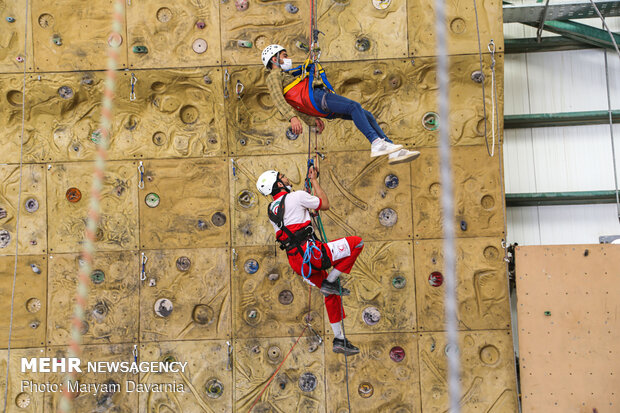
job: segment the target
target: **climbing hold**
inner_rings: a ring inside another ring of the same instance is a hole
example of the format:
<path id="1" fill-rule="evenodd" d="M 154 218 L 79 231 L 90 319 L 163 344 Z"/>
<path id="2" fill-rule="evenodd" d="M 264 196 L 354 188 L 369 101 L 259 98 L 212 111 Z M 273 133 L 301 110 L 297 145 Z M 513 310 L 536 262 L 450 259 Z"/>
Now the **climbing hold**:
<path id="1" fill-rule="evenodd" d="M 11 238 L 10 233 L 6 230 L 0 230 L 0 248 L 5 248 L 9 243 Z"/>
<path id="2" fill-rule="evenodd" d="M 38 210 L 39 206 L 39 204 L 37 200 L 33 198 L 30 198 L 26 200 L 25 204 L 25 208 L 27 212 L 32 213 Z"/>
<path id="3" fill-rule="evenodd" d="M 217 379 L 215 378 L 211 378 L 206 382 L 205 386 L 205 390 L 208 397 L 216 399 L 222 396 L 224 388 L 223 384 Z"/>
<path id="4" fill-rule="evenodd" d="M 199 219 L 197 223 L 197 227 L 199 230 L 203 230 L 207 228 L 207 223 L 201 219 Z"/>
<path id="5" fill-rule="evenodd" d="M 268 350 L 267 354 L 269 361 L 274 362 L 280 361 L 279 360 L 281 355 L 281 351 L 279 347 L 275 346 L 271 346 Z"/>
<path id="6" fill-rule="evenodd" d="M 40 322 L 38 320 L 34 320 L 29 323 L 29 327 L 33 329 L 37 329 L 40 325 Z"/>
<path id="7" fill-rule="evenodd" d="M 247 40 L 238 40 L 237 42 L 237 46 L 243 48 L 252 48 L 252 42 Z"/>
<path id="8" fill-rule="evenodd" d="M 392 174 L 390 174 L 386 176 L 384 181 L 387 188 L 392 189 L 396 188 L 398 186 L 399 182 L 399 180 L 397 176 Z"/>
<path id="9" fill-rule="evenodd" d="M 205 75 L 203 78 L 204 82 L 209 85 L 212 84 L 212 79 L 208 76 L 210 75 Z"/>
<path id="10" fill-rule="evenodd" d="M 290 140 L 296 140 L 299 136 L 300 135 L 293 132 L 291 127 L 287 127 L 289 128 L 286 131 L 286 138 Z"/>
<path id="11" fill-rule="evenodd" d="M 466 231 L 467 229 L 467 222 L 465 220 L 461 220 L 460 223 L 460 228 L 462 231 Z"/>
<path id="12" fill-rule="evenodd" d="M 308 53 L 310 50 L 309 46 L 305 43 L 301 41 L 296 41 L 296 47 L 305 52 Z"/>
<path id="13" fill-rule="evenodd" d="M 458 346 L 454 346 L 451 344 L 447 344 L 444 349 L 444 353 L 446 354 L 447 357 L 450 353 L 453 354 L 458 354 Z"/>
<path id="14" fill-rule="evenodd" d="M 375 325 L 380 321 L 380 317 L 381 317 L 379 310 L 375 307 L 370 306 L 365 309 L 364 309 L 362 313 L 362 317 L 365 323 L 370 326 Z"/>
<path id="15" fill-rule="evenodd" d="M 551 316 L 551 312 L 549 311 L 544 311 L 544 315 L 547 316 Z"/>
<path id="16" fill-rule="evenodd" d="M 239 205 L 243 208 L 250 208 L 255 205 L 257 198 L 256 194 L 255 193 L 247 189 L 240 192 L 237 198 Z"/>
<path id="17" fill-rule="evenodd" d="M 450 29 L 453 33 L 457 34 L 461 34 L 465 31 L 466 27 L 466 23 L 464 19 L 460 18 L 456 18 L 451 21 L 450 25 Z"/>
<path id="18" fill-rule="evenodd" d="M 236 0 L 235 2 L 235 6 L 238 11 L 244 11 L 248 9 L 249 5 L 249 1 L 247 0 Z"/>
<path id="19" fill-rule="evenodd" d="M 0 219 L 6 218 L 7 216 L 7 211 L 3 208 L 0 207 Z"/>
<path id="20" fill-rule="evenodd" d="M 422 119 L 422 123 L 424 128 L 430 131 L 434 131 L 438 129 L 439 123 L 439 116 L 434 112 L 428 112 L 423 115 Z"/>
<path id="21" fill-rule="evenodd" d="M 6 16 L 6 21 L 10 23 L 11 23 L 15 22 L 15 18 L 10 16 L 8 16 L 7 18 Z"/>
<path id="22" fill-rule="evenodd" d="M 484 74 L 480 71 L 479 70 L 477 71 L 472 72 L 471 77 L 472 80 L 476 83 L 481 83 L 483 82 L 485 78 Z"/>
<path id="23" fill-rule="evenodd" d="M 123 40 L 121 35 L 119 33 L 113 32 L 115 33 L 110 34 L 107 41 L 109 46 L 115 48 L 117 48 L 121 46 Z"/>
<path id="24" fill-rule="evenodd" d="M 36 298 L 32 298 L 27 301 L 26 305 L 27 311 L 31 313 L 35 313 L 39 311 L 41 308 L 41 301 Z"/>
<path id="25" fill-rule="evenodd" d="M 52 25 L 53 25 L 54 21 L 54 19 L 52 15 L 48 14 L 43 14 L 39 16 L 38 22 L 41 28 L 47 28 Z"/>
<path id="26" fill-rule="evenodd" d="M 211 323 L 214 319 L 214 313 L 211 307 L 204 304 L 200 304 L 195 306 L 192 313 L 192 317 L 193 321 L 200 325 L 206 325 Z"/>
<path id="27" fill-rule="evenodd" d="M 162 132 L 157 132 L 153 134 L 152 141 L 156 146 L 162 146 L 165 144 L 166 140 L 166 135 Z"/>
<path id="28" fill-rule="evenodd" d="M 372 0 L 373 5 L 376 9 L 381 10 L 383 10 L 390 6 L 391 2 L 391 0 Z"/>
<path id="29" fill-rule="evenodd" d="M 309 372 L 305 372 L 300 376 L 299 381 L 299 386 L 302 391 L 306 392 L 310 392 L 314 391 L 317 385 L 317 380 L 316 376 L 312 373 Z"/>
<path id="30" fill-rule="evenodd" d="M 278 300 L 282 305 L 287 305 L 291 304 L 294 298 L 293 293 L 289 290 L 283 290 L 279 293 Z"/>
<path id="31" fill-rule="evenodd" d="M 82 195 L 80 190 L 74 187 L 72 187 L 67 190 L 65 195 L 67 200 L 72 203 L 76 203 L 80 200 Z"/>
<path id="32" fill-rule="evenodd" d="M 211 219 L 212 223 L 216 226 L 219 227 L 223 226 L 226 222 L 226 216 L 221 212 L 218 212 L 214 213 Z"/>
<path id="33" fill-rule="evenodd" d="M 268 275 L 268 279 L 271 281 L 275 281 L 279 278 L 279 274 L 277 273 L 271 273 Z"/>
<path id="34" fill-rule="evenodd" d="M 487 345 L 480 350 L 479 355 L 481 361 L 485 364 L 490 366 L 496 364 L 499 360 L 500 353 L 497 347 L 493 345 Z"/>
<path id="35" fill-rule="evenodd" d="M 90 276 L 91 280 L 94 284 L 100 284 L 104 282 L 105 278 L 105 274 L 102 270 L 98 269 L 97 269 L 92 272 Z"/>
<path id="36" fill-rule="evenodd" d="M 149 287 L 153 287 L 156 286 L 156 279 L 154 278 L 150 278 L 149 281 Z"/>
<path id="37" fill-rule="evenodd" d="M 397 289 L 401 289 L 405 287 L 406 283 L 406 280 L 404 276 L 398 275 L 399 276 L 395 276 L 392 280 L 392 283 L 393 287 Z"/>
<path id="38" fill-rule="evenodd" d="M 195 53 L 200 54 L 204 53 L 207 49 L 207 42 L 203 39 L 199 38 L 194 41 L 192 45 L 192 48 Z"/>
<path id="39" fill-rule="evenodd" d="M 105 317 L 106 313 L 107 314 L 108 310 L 107 306 L 102 302 L 99 302 L 94 306 L 93 311 L 93 315 L 98 321 L 102 321 Z"/>
<path id="40" fill-rule="evenodd" d="M 61 98 L 65 99 L 69 99 L 73 98 L 74 94 L 74 93 L 71 87 L 67 86 L 62 86 L 58 89 L 58 93 Z"/>
<path id="41" fill-rule="evenodd" d="M 139 46 L 133 46 L 133 53 L 138 54 L 146 54 L 148 53 L 148 49 L 147 47 L 142 45 L 137 45 Z"/>
<path id="42" fill-rule="evenodd" d="M 367 382 L 363 382 L 362 384 L 361 382 L 358 388 L 358 394 L 363 398 L 368 398 L 372 396 L 374 392 L 374 388 L 371 384 Z"/>
<path id="43" fill-rule="evenodd" d="M 258 311 L 258 310 L 251 308 L 246 311 L 245 316 L 245 320 L 248 324 L 253 325 L 257 324 L 260 320 L 260 315 Z"/>
<path id="44" fill-rule="evenodd" d="M 159 316 L 163 318 L 167 317 L 172 313 L 173 309 L 173 305 L 171 301 L 169 299 L 165 298 L 159 298 L 155 303 L 154 307 L 155 313 Z"/>
<path id="45" fill-rule="evenodd" d="M 257 272 L 259 268 L 259 266 L 258 262 L 254 259 L 249 259 L 245 262 L 244 266 L 244 270 L 249 274 L 253 274 Z"/>
<path id="46" fill-rule="evenodd" d="M 157 20 L 162 23 L 166 23 L 170 21 L 172 17 L 172 12 L 169 8 L 165 7 L 161 7 L 163 8 L 158 9 L 156 13 Z"/>
<path id="47" fill-rule="evenodd" d="M 370 49 L 370 40 L 364 37 L 356 40 L 355 47 L 358 51 L 363 52 L 364 52 Z"/>
<path id="48" fill-rule="evenodd" d="M 176 358 L 172 355 L 168 355 L 164 357 L 162 361 L 165 365 L 169 365 L 172 363 L 176 362 Z"/>
<path id="49" fill-rule="evenodd" d="M 384 209 L 380 211 L 379 216 L 378 216 L 380 224 L 386 227 L 391 227 L 395 225 L 397 221 L 398 217 L 396 211 L 390 208 L 384 208 Z"/>
<path id="50" fill-rule="evenodd" d="M 203 29 L 207 26 L 206 25 L 204 21 L 200 20 L 201 21 L 196 22 L 196 26 L 197 28 L 202 30 Z"/>
<path id="51" fill-rule="evenodd" d="M 145 200 L 146 205 L 151 208 L 154 208 L 158 206 L 160 202 L 160 196 L 155 193 L 150 193 L 146 195 Z"/>
<path id="52" fill-rule="evenodd" d="M 399 346 L 394 346 L 390 351 L 390 359 L 396 362 L 401 362 L 405 357 L 405 352 L 403 348 Z"/>
<path id="53" fill-rule="evenodd" d="M 299 8 L 291 3 L 287 3 L 285 7 L 286 11 L 290 13 L 291 14 L 296 14 L 299 10 Z"/>
<path id="54" fill-rule="evenodd" d="M 191 262 L 189 258 L 184 256 L 180 256 L 176 261 L 176 266 L 178 270 L 183 272 L 188 271 L 191 265 Z"/>
<path id="55" fill-rule="evenodd" d="M 16 59 L 17 62 L 20 63 L 24 62 L 24 58 L 21 56 L 17 56 Z"/>
<path id="56" fill-rule="evenodd" d="M 60 36 L 56 34 L 54 34 L 52 38 L 52 41 L 55 45 L 60 46 L 62 45 L 62 40 Z"/>
<path id="57" fill-rule="evenodd" d="M 41 272 L 41 270 L 36 264 L 32 263 L 34 264 L 30 264 L 30 266 L 33 272 L 37 274 L 40 274 Z"/>
<path id="58" fill-rule="evenodd" d="M 97 131 L 93 131 L 90 138 L 93 143 L 97 144 L 97 145 L 101 143 L 103 136 L 101 130 L 95 130 Z"/>
<path id="59" fill-rule="evenodd" d="M 182 107 L 180 111 L 180 116 L 183 123 L 188 124 L 192 124 L 196 122 L 198 118 L 198 110 L 195 106 L 189 105 L 185 105 L 187 106 Z"/>
<path id="60" fill-rule="evenodd" d="M 435 271 L 430 274 L 428 278 L 429 282 L 429 284 L 433 287 L 438 287 L 442 285 L 443 283 L 443 276 L 441 272 Z"/>
<path id="61" fill-rule="evenodd" d="M 31 397 L 28 393 L 24 392 L 17 394 L 15 401 L 15 405 L 16 404 L 18 408 L 26 408 L 30 406 L 31 402 Z"/>

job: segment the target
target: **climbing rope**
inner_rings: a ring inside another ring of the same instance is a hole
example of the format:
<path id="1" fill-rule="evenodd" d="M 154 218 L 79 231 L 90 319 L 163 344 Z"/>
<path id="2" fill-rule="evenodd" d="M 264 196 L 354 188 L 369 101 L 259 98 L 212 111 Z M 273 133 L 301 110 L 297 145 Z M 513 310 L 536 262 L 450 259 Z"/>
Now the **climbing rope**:
<path id="1" fill-rule="evenodd" d="M 499 112 L 497 105 L 497 87 L 496 82 L 495 63 L 496 65 L 495 56 L 495 44 L 492 38 L 488 45 L 488 49 L 491 54 L 491 83 L 492 91 L 491 95 L 492 103 L 491 101 L 492 111 L 491 121 L 492 131 L 492 147 L 490 155 L 492 158 L 494 154 L 496 138 L 496 127 L 497 129 L 497 134 L 498 144 L 500 140 L 499 118 L 498 120 Z M 484 75 L 483 77 L 483 83 L 484 81 Z"/>
<path id="2" fill-rule="evenodd" d="M 480 33 L 478 18 L 477 7 L 476 0 L 473 0 L 475 15 L 477 35 L 479 56 L 479 69 L 482 76 L 481 84 L 482 88 L 483 115 L 484 121 L 484 131 L 485 143 L 488 155 L 492 157 L 493 153 L 489 148 L 488 138 L 487 133 L 487 119 L 486 104 L 485 83 L 485 79 L 483 67 L 483 58 L 481 46 Z M 445 23 L 443 22 L 437 23 L 442 25 Z M 436 21 L 439 22 L 439 20 Z"/>
<path id="3" fill-rule="evenodd" d="M 9 381 L 9 372 L 11 356 L 11 345 L 12 331 L 14 312 L 14 304 L 17 270 L 19 247 L 19 236 L 21 203 L 23 174 L 23 146 L 24 140 L 25 118 L 26 86 L 27 49 L 28 19 L 28 1 L 26 1 L 25 9 L 25 30 L 23 66 L 22 118 L 21 122 L 20 143 L 19 174 L 19 182 L 16 213 L 16 225 L 15 248 L 14 267 L 11 294 L 9 329 L 7 351 L 6 384 L 4 394 L 4 403 L 3 412 L 6 413 L 7 409 Z"/>
<path id="4" fill-rule="evenodd" d="M 456 264 L 453 190 L 449 117 L 449 65 L 447 47 L 446 21 L 444 0 L 436 0 L 435 5 L 437 44 L 437 68 L 439 113 L 440 119 L 444 119 L 444 124 L 439 128 L 440 136 L 439 140 L 441 196 L 442 216 L 444 235 L 443 249 L 444 259 L 444 272 L 446 284 L 445 293 L 445 309 L 447 340 L 448 382 L 449 406 L 452 413 L 460 413 L 460 367 L 457 324 L 456 274 Z M 485 143 L 486 141 L 486 110 L 485 112 Z M 482 69 L 482 58 L 480 53 L 480 62 Z"/>
<path id="5" fill-rule="evenodd" d="M 81 257 L 78 274 L 78 284 L 68 352 L 70 357 L 80 357 L 82 352 L 81 347 L 85 308 L 88 303 L 88 295 L 89 275 L 92 271 L 93 255 L 95 251 L 95 241 L 97 228 L 101 214 L 101 193 L 103 186 L 105 163 L 112 124 L 112 112 L 116 72 L 119 58 L 118 43 L 113 42 L 109 45 L 105 86 L 102 103 L 101 138 L 97 145 L 96 157 L 91 192 L 91 201 L 87 217 L 87 222 L 85 232 L 84 246 Z M 112 30 L 112 36 L 120 36 L 124 19 L 124 1 L 116 0 L 114 7 Z M 66 376 L 64 389 L 60 403 L 59 410 L 64 413 L 70 413 L 72 406 L 73 394 L 69 392 L 68 382 L 75 377 L 75 373 L 71 372 Z"/>

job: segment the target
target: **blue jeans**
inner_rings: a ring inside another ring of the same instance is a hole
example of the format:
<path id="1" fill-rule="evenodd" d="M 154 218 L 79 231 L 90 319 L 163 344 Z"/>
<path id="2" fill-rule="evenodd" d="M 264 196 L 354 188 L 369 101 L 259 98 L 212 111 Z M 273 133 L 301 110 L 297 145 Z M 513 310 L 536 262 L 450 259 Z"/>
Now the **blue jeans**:
<path id="1" fill-rule="evenodd" d="M 372 113 L 363 109 L 359 103 L 339 95 L 333 93 L 329 93 L 324 89 L 313 89 L 314 97 L 315 101 L 320 108 L 325 97 L 326 108 L 321 107 L 325 111 L 334 113 L 334 117 L 353 121 L 356 126 L 365 136 L 371 143 L 378 138 L 382 138 L 391 143 L 392 142 L 381 129 Z"/>

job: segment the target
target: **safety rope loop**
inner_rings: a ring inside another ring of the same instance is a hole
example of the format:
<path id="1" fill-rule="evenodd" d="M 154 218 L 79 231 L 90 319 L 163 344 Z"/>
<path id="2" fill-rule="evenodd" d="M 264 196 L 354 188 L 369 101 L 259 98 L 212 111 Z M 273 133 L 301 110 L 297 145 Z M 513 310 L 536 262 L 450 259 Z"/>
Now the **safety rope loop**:
<path id="1" fill-rule="evenodd" d="M 303 259 L 301 269 L 301 274 L 304 279 L 308 279 L 312 273 L 312 267 L 311 262 L 312 258 L 318 259 L 322 259 L 322 253 L 320 249 L 315 244 L 314 240 L 307 240 L 306 243 L 306 247 L 303 255 Z M 304 265 L 308 265 L 308 273 L 306 276 L 304 270 Z M 318 257 L 315 253 L 316 250 L 318 253 Z"/>

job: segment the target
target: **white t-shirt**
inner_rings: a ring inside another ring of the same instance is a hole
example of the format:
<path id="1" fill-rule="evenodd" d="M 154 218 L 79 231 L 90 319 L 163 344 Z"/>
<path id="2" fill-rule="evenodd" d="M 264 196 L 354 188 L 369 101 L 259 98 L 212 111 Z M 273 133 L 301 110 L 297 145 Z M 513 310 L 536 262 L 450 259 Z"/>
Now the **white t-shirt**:
<path id="1" fill-rule="evenodd" d="M 321 205 L 321 199 L 301 190 L 289 193 L 286 197 L 285 202 L 285 210 L 283 222 L 286 227 L 294 233 L 296 231 L 310 224 L 311 218 L 309 212 L 310 209 L 319 209 Z M 279 195 L 270 205 L 271 212 L 276 214 L 283 196 Z M 270 220 L 277 235 L 280 230 L 277 225 Z"/>

